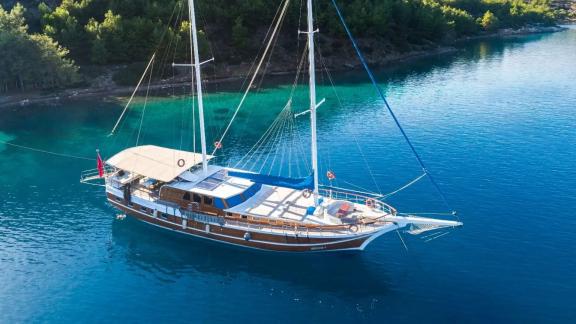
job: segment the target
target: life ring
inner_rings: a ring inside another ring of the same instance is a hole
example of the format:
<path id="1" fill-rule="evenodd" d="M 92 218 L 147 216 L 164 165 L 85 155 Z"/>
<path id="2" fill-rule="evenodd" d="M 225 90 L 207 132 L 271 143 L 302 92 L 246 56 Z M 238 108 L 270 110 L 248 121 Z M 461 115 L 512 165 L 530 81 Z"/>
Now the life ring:
<path id="1" fill-rule="evenodd" d="M 376 201 L 374 199 L 370 198 L 367 198 L 365 202 L 366 206 L 370 207 L 371 208 L 377 207 L 376 206 Z"/>
<path id="2" fill-rule="evenodd" d="M 307 189 L 305 189 L 302 194 L 302 195 L 304 198 L 308 198 L 310 197 L 312 193 L 311 190 Z"/>
<path id="3" fill-rule="evenodd" d="M 356 233 L 358 230 L 358 226 L 353 224 L 349 226 L 349 230 L 354 233 Z"/>
<path id="4" fill-rule="evenodd" d="M 186 162 L 185 161 L 184 159 L 180 159 L 177 161 L 177 165 L 180 167 L 184 167 Z"/>
<path id="5" fill-rule="evenodd" d="M 333 171 L 329 170 L 326 175 L 329 180 L 331 181 L 335 179 L 336 177 L 335 173 Z"/>
<path id="6" fill-rule="evenodd" d="M 251 234 L 248 232 L 246 232 L 243 237 L 245 239 L 243 240 L 249 241 L 251 238 Z"/>

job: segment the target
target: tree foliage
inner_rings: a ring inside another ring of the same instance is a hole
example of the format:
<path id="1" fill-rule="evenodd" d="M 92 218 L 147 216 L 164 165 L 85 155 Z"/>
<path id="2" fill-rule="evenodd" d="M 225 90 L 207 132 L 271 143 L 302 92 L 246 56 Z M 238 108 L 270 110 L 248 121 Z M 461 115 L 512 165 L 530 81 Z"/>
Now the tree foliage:
<path id="1" fill-rule="evenodd" d="M 483 17 L 479 20 L 481 25 L 484 30 L 489 31 L 493 31 L 498 29 L 499 25 L 499 19 L 489 10 L 484 13 Z"/>
<path id="2" fill-rule="evenodd" d="M 176 46 L 177 57 L 186 57 L 187 30 L 180 28 L 187 24 L 187 0 L 63 0 L 59 6 L 52 8 L 42 3 L 39 8 L 43 30 L 69 49 L 76 61 L 100 64 L 145 61 L 156 47 Z M 485 28 L 481 22 L 485 12 L 490 11 L 501 27 L 515 27 L 533 23 L 549 24 L 554 21 L 554 15 L 547 0 L 338 0 L 354 33 L 360 37 L 371 37 L 390 41 L 395 44 L 442 40 L 449 32 L 457 36 L 475 34 Z M 213 41 L 227 48 L 227 56 L 246 55 L 259 46 L 254 36 L 265 32 L 281 0 L 197 0 L 200 30 L 216 37 Z M 329 1 L 316 1 L 318 25 L 323 31 L 333 37 L 342 36 L 341 27 Z M 294 1 L 289 9 L 284 28 L 298 29 L 305 22 L 299 1 Z M 206 41 L 204 32 L 202 41 Z"/>
<path id="3" fill-rule="evenodd" d="M 459 35 L 472 35 L 478 31 L 478 25 L 475 20 L 473 16 L 469 13 L 461 9 L 455 8 L 448 5 L 442 5 L 442 11 L 450 29 L 455 31 Z"/>
<path id="4" fill-rule="evenodd" d="M 67 86 L 78 81 L 77 68 L 72 61 L 66 58 L 68 50 L 62 47 L 47 34 L 29 34 L 27 25 L 24 17 L 25 9 L 17 3 L 8 13 L 0 4 L 0 54 L 0 92 L 6 92 L 12 90 L 43 89 Z"/>

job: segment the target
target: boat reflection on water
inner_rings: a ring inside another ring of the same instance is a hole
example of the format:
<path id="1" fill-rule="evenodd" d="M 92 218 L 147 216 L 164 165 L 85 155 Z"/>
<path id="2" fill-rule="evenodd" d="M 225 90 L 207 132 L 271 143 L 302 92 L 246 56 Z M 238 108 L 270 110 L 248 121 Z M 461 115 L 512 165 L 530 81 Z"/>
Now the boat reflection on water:
<path id="1" fill-rule="evenodd" d="M 172 282 L 184 276 L 196 276 L 204 274 L 208 277 L 221 276 L 223 281 L 231 281 L 235 279 L 245 280 L 254 277 L 284 282 L 321 292 L 336 294 L 344 294 L 349 297 L 362 298 L 385 294 L 391 288 L 385 271 L 379 267 L 375 270 L 375 264 L 360 253 L 326 253 L 321 259 L 314 253 L 297 254 L 275 253 L 241 248 L 183 236 L 175 232 L 166 232 L 128 217 L 124 220 L 114 222 L 112 228 L 112 242 L 110 253 L 115 254 L 120 253 L 124 255 L 129 266 L 134 266 L 147 275 L 151 275 L 160 281 Z"/>

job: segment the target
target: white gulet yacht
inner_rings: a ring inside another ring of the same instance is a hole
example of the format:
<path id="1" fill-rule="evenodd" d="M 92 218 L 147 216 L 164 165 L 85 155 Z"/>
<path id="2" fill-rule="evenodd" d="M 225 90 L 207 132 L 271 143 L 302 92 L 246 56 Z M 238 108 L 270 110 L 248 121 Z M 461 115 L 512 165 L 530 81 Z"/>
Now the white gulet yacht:
<path id="1" fill-rule="evenodd" d="M 263 250 L 293 252 L 362 250 L 378 236 L 403 228 L 409 228 L 414 235 L 427 231 L 462 226 L 458 221 L 427 218 L 401 214 L 394 208 L 385 203 L 382 195 L 319 185 L 316 124 L 316 110 L 319 105 L 316 98 L 314 31 L 312 0 L 307 0 L 307 32 L 307 55 L 309 78 L 309 110 L 296 115 L 309 114 L 311 127 L 311 174 L 303 179 L 262 174 L 240 169 L 218 166 L 210 163 L 236 115 L 237 110 L 212 155 L 207 153 L 204 119 L 202 82 L 195 82 L 197 97 L 200 132 L 201 154 L 150 145 L 136 146 L 122 151 L 105 161 L 98 160 L 98 169 L 83 172 L 81 182 L 90 183 L 104 177 L 108 202 L 127 215 L 156 226 L 188 235 L 238 246 Z M 193 67 L 195 80 L 202 80 L 196 25 L 194 0 L 188 0 L 193 61 L 185 66 Z M 254 74 L 258 73 L 291 0 L 284 0 L 267 46 Z M 406 136 L 424 171 L 424 175 L 429 175 L 416 152 Z M 349 34 L 361 60 L 365 62 L 353 39 Z M 349 31 L 337 7 L 335 7 L 347 32 Z M 405 137 L 404 132 L 394 115 L 392 116 Z M 253 77 L 241 102 L 254 82 Z M 328 179 L 336 176 L 329 170 Z M 286 116 L 294 117 L 289 111 Z M 372 79 L 369 69 L 365 66 Z"/>

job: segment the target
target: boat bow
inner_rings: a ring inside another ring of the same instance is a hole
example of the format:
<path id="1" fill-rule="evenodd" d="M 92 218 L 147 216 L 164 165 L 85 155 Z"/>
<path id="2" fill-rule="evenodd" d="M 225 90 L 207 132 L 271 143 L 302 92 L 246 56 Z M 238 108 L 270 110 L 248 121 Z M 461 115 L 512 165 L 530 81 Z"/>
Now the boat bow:
<path id="1" fill-rule="evenodd" d="M 463 226 L 463 223 L 459 221 L 454 221 L 446 220 L 431 218 L 420 217 L 411 215 L 406 216 L 388 215 L 382 218 L 385 221 L 392 222 L 396 224 L 400 227 L 404 227 L 408 225 L 414 225 L 418 226 L 420 225 L 427 226 L 431 226 L 436 228 L 447 227 L 458 227 Z"/>

